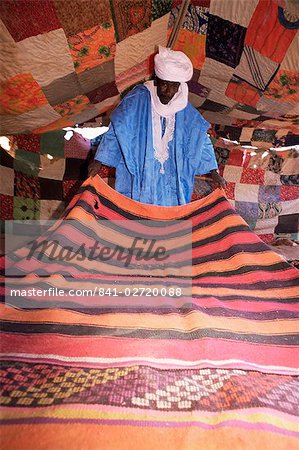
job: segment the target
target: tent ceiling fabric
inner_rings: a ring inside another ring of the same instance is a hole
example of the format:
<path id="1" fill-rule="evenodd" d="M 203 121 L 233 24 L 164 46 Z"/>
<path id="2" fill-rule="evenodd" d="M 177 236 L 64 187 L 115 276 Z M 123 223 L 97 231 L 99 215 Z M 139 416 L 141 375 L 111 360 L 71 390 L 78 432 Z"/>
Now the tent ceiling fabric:
<path id="1" fill-rule="evenodd" d="M 165 45 L 175 22 L 181 2 L 176 0 L 61 0 L 2 0 L 0 7 L 1 18 L 0 31 L 2 44 L 1 57 L 1 133 L 6 134 L 30 132 L 41 133 L 88 121 L 100 115 L 104 115 L 116 106 L 122 95 L 133 85 L 150 77 L 153 69 L 153 55 L 158 45 Z M 174 49 L 183 50 L 191 59 L 194 66 L 194 76 L 190 83 L 190 100 L 200 111 L 207 120 L 222 126 L 279 129 L 295 131 L 298 97 L 298 86 L 297 59 L 299 52 L 298 25 L 299 9 L 297 0 L 191 0 L 181 29 L 178 34 Z"/>

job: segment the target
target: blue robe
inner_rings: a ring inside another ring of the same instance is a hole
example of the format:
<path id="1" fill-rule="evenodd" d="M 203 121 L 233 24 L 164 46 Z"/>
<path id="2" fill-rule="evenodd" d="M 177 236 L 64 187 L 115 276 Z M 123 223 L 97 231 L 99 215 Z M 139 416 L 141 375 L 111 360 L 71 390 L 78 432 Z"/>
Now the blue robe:
<path id="1" fill-rule="evenodd" d="M 165 174 L 160 173 L 161 164 L 154 156 L 152 129 L 151 104 L 150 92 L 145 86 L 139 85 L 132 90 L 122 101 L 111 115 L 111 121 L 108 132 L 104 134 L 94 158 L 107 166 L 116 167 L 116 190 L 126 196 L 143 203 L 165 206 L 183 205 L 191 201 L 195 175 L 205 174 L 218 167 L 216 161 L 213 147 L 207 132 L 209 124 L 189 102 L 183 110 L 176 113 L 175 131 L 173 140 L 169 144 L 169 158 L 164 164 Z"/>

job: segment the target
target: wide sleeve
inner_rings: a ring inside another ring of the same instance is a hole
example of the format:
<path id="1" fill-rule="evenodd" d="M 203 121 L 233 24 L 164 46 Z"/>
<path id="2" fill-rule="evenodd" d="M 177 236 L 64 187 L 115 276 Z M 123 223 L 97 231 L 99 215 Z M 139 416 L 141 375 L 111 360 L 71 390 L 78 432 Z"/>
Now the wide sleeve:
<path id="1" fill-rule="evenodd" d="M 144 91 L 148 92 L 145 87 L 141 93 L 141 89 L 134 88 L 130 93 L 125 96 L 111 115 L 111 120 L 108 131 L 103 136 L 103 138 L 98 147 L 95 157 L 95 159 L 108 166 L 117 167 L 121 162 L 125 162 L 128 166 L 134 165 L 133 160 L 133 150 L 132 142 L 138 128 L 138 111 L 144 109 L 139 106 L 140 101 L 137 100 L 141 97 L 144 97 Z"/>
<path id="2" fill-rule="evenodd" d="M 206 132 L 203 140 L 202 143 L 202 148 L 200 154 L 200 158 L 195 174 L 197 175 L 201 175 L 208 174 L 211 170 L 216 169 L 218 169 L 218 165 L 216 159 L 214 149 L 210 138 L 208 134 Z"/>
<path id="3" fill-rule="evenodd" d="M 103 164 L 112 167 L 117 167 L 121 159 L 121 151 L 120 147 L 114 128 L 113 122 L 111 122 L 109 126 L 109 130 L 104 134 L 102 139 L 99 145 L 94 159 L 101 162 Z"/>

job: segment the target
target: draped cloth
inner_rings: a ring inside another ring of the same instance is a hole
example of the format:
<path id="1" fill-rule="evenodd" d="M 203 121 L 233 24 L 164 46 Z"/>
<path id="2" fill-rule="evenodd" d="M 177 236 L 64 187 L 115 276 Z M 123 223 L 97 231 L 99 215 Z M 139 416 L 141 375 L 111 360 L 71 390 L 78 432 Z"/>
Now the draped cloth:
<path id="1" fill-rule="evenodd" d="M 193 188 L 194 176 L 208 173 L 213 169 L 218 169 L 212 144 L 207 133 L 209 124 L 190 103 L 183 109 L 175 114 L 175 123 L 174 136 L 168 147 L 169 156 L 164 165 L 164 173 L 160 172 L 161 164 L 155 157 L 153 143 L 151 99 L 149 90 L 145 86 L 141 85 L 134 88 L 122 101 L 111 116 L 111 121 L 108 132 L 104 135 L 94 158 L 107 166 L 116 167 L 116 190 L 124 195 L 140 202 L 165 206 L 183 205 L 190 202 Z"/>
<path id="2" fill-rule="evenodd" d="M 3 449 L 76 450 L 88 449 L 123 450 L 157 450 L 171 450 L 291 449 L 297 449 L 298 382 L 296 377 L 298 364 L 298 272 L 260 240 L 237 214 L 219 189 L 203 199 L 185 205 L 168 208 L 142 204 L 125 197 L 111 188 L 99 176 L 86 180 L 66 210 L 64 220 L 57 222 L 42 239 L 57 241 L 60 246 L 76 249 L 83 242 L 88 249 L 100 241 L 105 245 L 126 245 L 134 229 L 153 237 L 159 237 L 176 258 L 170 272 L 157 278 L 145 260 L 121 273 L 115 257 L 101 263 L 102 275 L 97 259 L 70 259 L 44 258 L 50 252 L 44 248 L 41 259 L 27 257 L 30 247 L 20 249 L 5 258 L 6 267 L 12 269 L 17 279 L 7 278 L 5 286 L 0 286 L 6 295 L 6 304 L 0 303 L 2 356 L 1 360 Z M 178 228 L 178 220 L 192 225 L 192 296 L 127 296 L 119 292 L 123 286 L 155 288 L 184 286 L 187 282 L 182 272 L 191 264 L 184 244 L 187 235 Z M 53 297 L 50 293 L 43 297 L 28 295 L 18 299 L 10 294 L 10 286 L 14 289 L 62 289 L 67 294 L 73 289 L 80 289 L 76 296 Z M 105 295 L 94 296 L 80 295 L 97 289 L 105 289 Z M 113 221 L 113 230 L 104 231 Z M 120 296 L 110 295 L 115 288 Z"/>

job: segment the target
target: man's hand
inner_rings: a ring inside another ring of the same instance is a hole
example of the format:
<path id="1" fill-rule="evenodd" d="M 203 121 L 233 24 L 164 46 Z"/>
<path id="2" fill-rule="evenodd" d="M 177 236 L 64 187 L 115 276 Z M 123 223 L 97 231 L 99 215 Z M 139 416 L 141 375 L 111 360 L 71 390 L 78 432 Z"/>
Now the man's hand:
<path id="1" fill-rule="evenodd" d="M 89 164 L 88 169 L 88 176 L 93 178 L 96 175 L 100 172 L 102 165 L 102 163 L 100 161 L 94 160 Z"/>
<path id="2" fill-rule="evenodd" d="M 220 187 L 225 188 L 227 184 L 225 180 L 217 171 L 218 170 L 213 170 L 210 172 L 212 177 L 213 182 L 219 186 Z"/>

